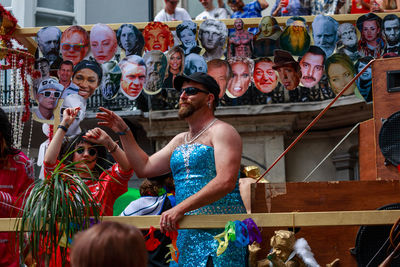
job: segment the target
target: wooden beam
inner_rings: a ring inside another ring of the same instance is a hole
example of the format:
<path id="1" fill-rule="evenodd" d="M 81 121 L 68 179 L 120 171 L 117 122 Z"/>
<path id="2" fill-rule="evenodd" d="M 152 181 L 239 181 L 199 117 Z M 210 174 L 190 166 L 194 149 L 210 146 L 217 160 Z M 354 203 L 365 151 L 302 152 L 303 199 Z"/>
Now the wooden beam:
<path id="1" fill-rule="evenodd" d="M 20 28 L 16 30 L 15 35 L 21 36 L 28 37 L 36 36 L 36 34 L 42 27 L 27 27 L 25 28 Z M 354 24 L 360 15 L 361 14 L 341 14 L 331 16 L 336 19 L 340 23 L 349 22 Z M 261 18 L 243 18 L 244 23 L 248 27 L 258 27 L 260 22 Z M 168 25 L 171 30 L 175 30 L 176 28 L 183 21 L 168 21 L 170 22 L 163 22 Z M 143 30 L 148 23 L 149 22 L 125 22 L 127 23 L 135 25 L 139 30 Z M 285 26 L 287 21 L 289 17 L 275 17 L 277 21 L 281 26 Z M 233 28 L 234 24 L 234 19 L 222 19 L 221 21 L 225 23 L 228 28 Z M 308 24 L 312 23 L 315 17 L 316 16 L 302 16 Z M 108 24 L 113 30 L 117 30 L 123 23 L 115 23 L 113 24 Z M 79 25 L 89 32 L 94 25 L 95 24 L 89 24 L 87 25 Z M 63 31 L 72 25 L 65 25 L 63 26 L 56 26 L 62 31 Z M 390 13 L 375 13 L 382 18 Z M 194 22 L 200 25 L 204 20 L 195 20 Z M 400 17 L 400 12 L 394 14 Z"/>
<path id="2" fill-rule="evenodd" d="M 13 37 L 14 38 L 24 46 L 27 48 L 29 53 L 33 55 L 35 54 L 37 47 L 37 43 L 33 38 L 26 36 L 17 34 L 20 29 L 22 29 L 18 24 L 17 27 L 16 32 L 14 32 Z M 36 36 L 36 35 L 37 34 L 33 35 Z"/>
<path id="3" fill-rule="evenodd" d="M 27 47 L 30 53 L 34 54 L 36 50 L 37 45 L 35 41 L 31 37 L 35 37 L 37 33 L 42 27 L 32 27 L 20 28 L 18 27 L 13 35 L 16 39 Z M 332 16 L 340 23 L 348 22 L 354 24 L 360 15 L 361 14 L 342 14 L 338 15 L 334 15 Z M 260 22 L 261 18 L 243 18 L 246 27 L 258 27 Z M 172 21 L 168 22 L 163 22 L 168 25 L 171 30 L 175 30 L 176 28 L 183 21 Z M 135 25 L 139 30 L 143 30 L 148 23 L 149 22 L 133 22 L 129 24 Z M 286 22 L 289 17 L 276 17 L 277 22 L 283 27 L 286 25 Z M 220 21 L 223 21 L 228 28 L 233 28 L 234 24 L 234 19 L 224 19 Z M 306 20 L 307 24 L 311 25 L 312 21 L 314 20 L 315 16 L 301 16 Z M 116 31 L 123 23 L 116 23 L 114 24 L 108 24 L 112 29 Z M 86 25 L 81 25 L 88 33 L 95 24 L 90 24 Z M 56 26 L 62 31 L 63 31 L 72 25 L 64 25 L 62 26 Z M 390 13 L 375 13 L 382 18 Z M 199 25 L 204 21 L 202 20 L 193 21 Z M 394 14 L 400 17 L 400 12 Z"/>
<path id="4" fill-rule="evenodd" d="M 247 218 L 252 218 L 259 227 L 284 227 L 327 226 L 346 226 L 369 225 L 387 225 L 394 224 L 400 216 L 400 210 L 373 210 L 369 211 L 342 211 L 320 212 L 301 212 L 279 213 L 265 213 L 243 214 L 200 215 L 185 216 L 179 225 L 181 229 L 191 229 L 195 228 L 200 229 L 219 228 L 223 228 L 228 221 L 240 220 L 241 221 Z M 151 226 L 159 229 L 159 224 L 160 216 L 133 216 L 129 217 L 111 216 L 102 217 L 102 221 L 115 221 L 136 226 L 141 229 L 147 229 Z M 9 231 L 15 231 L 18 218 L 0 218 L 0 232 Z"/>

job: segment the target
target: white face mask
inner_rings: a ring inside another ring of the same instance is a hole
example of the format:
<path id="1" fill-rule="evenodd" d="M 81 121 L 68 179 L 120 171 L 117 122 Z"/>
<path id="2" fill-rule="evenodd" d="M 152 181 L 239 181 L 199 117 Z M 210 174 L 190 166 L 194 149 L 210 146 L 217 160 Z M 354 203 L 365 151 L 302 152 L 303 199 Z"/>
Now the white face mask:
<path id="1" fill-rule="evenodd" d="M 71 108 L 80 107 L 80 110 L 74 122 L 70 125 L 66 134 L 66 136 L 74 136 L 81 133 L 81 130 L 79 126 L 80 122 L 85 118 L 86 104 L 86 99 L 85 99 L 81 96 L 77 94 L 71 94 L 66 97 L 63 102 L 60 109 L 60 121 L 62 121 L 63 112 L 65 108 Z"/>

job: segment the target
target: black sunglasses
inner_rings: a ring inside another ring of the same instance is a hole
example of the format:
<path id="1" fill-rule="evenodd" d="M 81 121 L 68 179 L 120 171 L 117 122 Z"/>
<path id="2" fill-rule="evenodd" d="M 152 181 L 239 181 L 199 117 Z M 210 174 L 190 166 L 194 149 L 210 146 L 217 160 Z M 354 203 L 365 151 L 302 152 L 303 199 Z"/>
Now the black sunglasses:
<path id="1" fill-rule="evenodd" d="M 189 87 L 185 88 L 182 88 L 181 94 L 184 91 L 188 96 L 195 95 L 200 92 L 207 94 L 211 93 L 210 92 L 194 87 Z"/>
<path id="2" fill-rule="evenodd" d="M 94 148 L 89 148 L 88 151 L 89 155 L 93 157 L 94 156 L 97 154 L 97 150 Z M 83 147 L 78 147 L 76 151 L 79 154 L 83 154 L 85 150 L 85 148 Z"/>

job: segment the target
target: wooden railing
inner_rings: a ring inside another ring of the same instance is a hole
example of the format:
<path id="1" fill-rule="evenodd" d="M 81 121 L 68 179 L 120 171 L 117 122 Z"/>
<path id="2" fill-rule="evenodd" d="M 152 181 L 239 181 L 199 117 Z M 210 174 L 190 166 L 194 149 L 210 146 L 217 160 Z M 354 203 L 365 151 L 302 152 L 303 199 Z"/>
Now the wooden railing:
<path id="1" fill-rule="evenodd" d="M 341 211 L 319 212 L 301 212 L 279 213 L 265 213 L 243 214 L 196 215 L 185 216 L 179 224 L 180 229 L 198 229 L 223 228 L 228 221 L 241 220 L 248 218 L 252 218 L 259 227 L 294 227 L 317 226 L 346 226 L 369 225 L 387 225 L 394 224 L 400 216 L 400 210 L 370 210 L 366 211 Z M 129 217 L 111 216 L 102 217 L 102 221 L 117 221 L 123 223 L 134 225 L 141 229 L 147 229 L 151 226 L 159 229 L 160 216 L 133 216 Z M 15 231 L 18 218 L 0 218 L 0 232 L 9 231 Z"/>
<path id="2" fill-rule="evenodd" d="M 24 44 L 32 54 L 34 54 L 37 46 L 31 37 L 35 37 L 37 33 L 42 27 L 27 27 L 25 28 L 19 28 L 14 32 L 14 37 Z M 343 14 L 341 15 L 333 15 L 332 17 L 336 19 L 340 23 L 348 22 L 354 24 L 358 18 L 361 14 Z M 260 22 L 261 18 L 243 18 L 246 27 L 258 27 Z M 171 30 L 175 30 L 175 29 L 182 21 L 172 21 L 170 22 L 165 22 Z M 139 30 L 143 30 L 148 23 L 149 22 L 133 22 L 132 24 L 136 26 Z M 281 26 L 285 26 L 286 22 L 290 17 L 276 17 L 277 21 Z M 228 28 L 233 28 L 234 19 L 224 19 L 223 21 Z M 310 26 L 315 16 L 302 16 Z M 108 24 L 113 30 L 117 30 L 123 23 L 116 23 L 114 24 Z M 90 24 L 86 25 L 79 25 L 84 28 L 89 32 L 94 25 L 95 24 Z M 71 25 L 65 25 L 63 26 L 57 26 L 62 32 Z M 390 13 L 376 13 L 382 18 Z M 204 20 L 197 20 L 193 22 L 196 22 L 199 26 Z M 395 14 L 400 17 L 400 12 L 392 14 Z"/>

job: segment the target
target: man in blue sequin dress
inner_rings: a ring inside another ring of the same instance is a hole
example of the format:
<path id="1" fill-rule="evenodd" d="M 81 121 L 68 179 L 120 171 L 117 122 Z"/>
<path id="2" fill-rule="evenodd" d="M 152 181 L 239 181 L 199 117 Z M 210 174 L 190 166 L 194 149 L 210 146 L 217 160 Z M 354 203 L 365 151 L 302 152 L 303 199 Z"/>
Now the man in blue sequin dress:
<path id="1" fill-rule="evenodd" d="M 177 134 L 163 149 L 149 156 L 139 147 L 125 122 L 113 112 L 102 108 L 103 113 L 98 113 L 97 118 L 101 119 L 100 125 L 106 125 L 120 135 L 123 146 L 129 161 L 139 177 L 151 177 L 172 171 L 175 183 L 177 206 L 161 214 L 160 227 L 162 232 L 173 231 L 177 229 L 177 224 L 185 215 L 202 214 L 221 214 L 246 213 L 239 191 L 237 180 L 240 166 L 242 147 L 241 139 L 237 131 L 230 125 L 215 118 L 214 112 L 219 100 L 218 95 L 220 90 L 216 81 L 206 73 L 197 72 L 187 76 L 177 76 L 174 81 L 174 87 L 181 92 L 178 115 L 188 123 L 189 131 Z M 177 243 L 180 254 L 179 261 L 179 266 L 245 266 L 246 248 L 236 248 L 231 242 L 223 254 L 217 257 L 218 242 L 212 237 L 224 230 L 222 229 L 183 229 L 179 231 Z"/>

